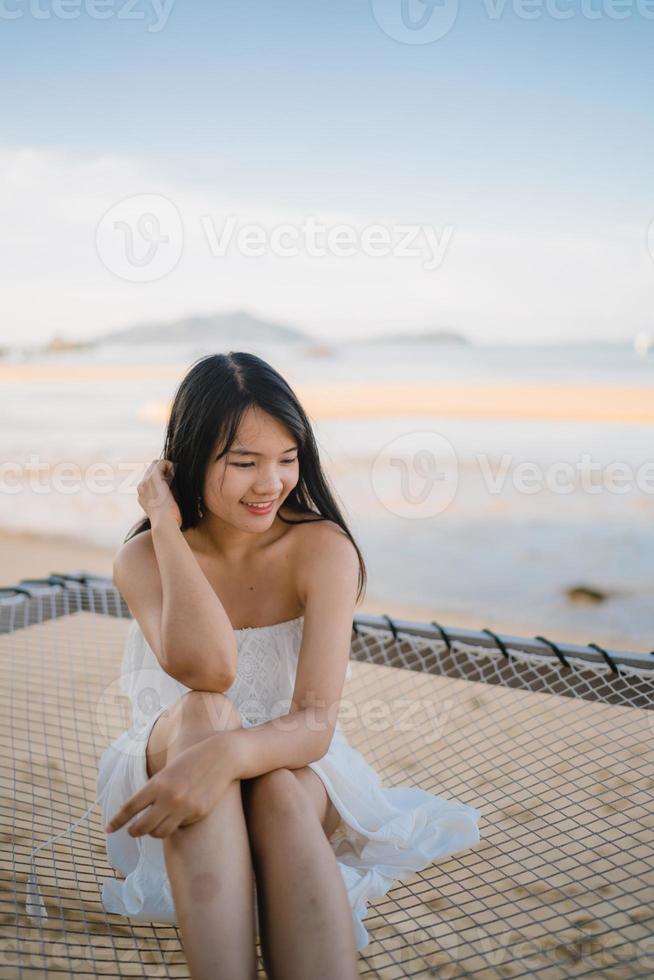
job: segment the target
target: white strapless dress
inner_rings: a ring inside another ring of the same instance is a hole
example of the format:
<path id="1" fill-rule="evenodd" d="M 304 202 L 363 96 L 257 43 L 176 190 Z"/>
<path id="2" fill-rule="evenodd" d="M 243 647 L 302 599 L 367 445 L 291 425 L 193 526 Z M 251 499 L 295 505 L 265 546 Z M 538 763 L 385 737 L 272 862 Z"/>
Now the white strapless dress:
<path id="1" fill-rule="evenodd" d="M 441 859 L 479 843 L 478 822 L 482 811 L 411 786 L 385 787 L 376 772 L 348 742 L 338 723 L 328 750 L 321 759 L 308 764 L 321 779 L 342 820 L 330 839 L 350 899 L 358 951 L 370 941 L 363 923 L 369 899 L 383 896 L 397 882 Z M 145 747 L 155 720 L 190 689 L 165 673 L 148 644 L 136 620 L 131 621 L 121 668 L 120 687 L 131 701 L 132 725 L 104 750 L 98 767 L 97 788 L 102 805 L 103 825 L 147 780 Z M 292 699 L 304 618 L 299 618 L 269 626 L 235 629 L 238 648 L 237 677 L 226 693 L 239 709 L 244 727 L 251 727 L 287 713 Z M 163 839 L 150 836 L 130 837 L 125 826 L 105 837 L 109 862 L 125 879 L 103 879 L 102 904 L 107 912 L 122 914 L 140 922 L 158 922 L 176 925 L 175 910 L 164 858 Z"/>

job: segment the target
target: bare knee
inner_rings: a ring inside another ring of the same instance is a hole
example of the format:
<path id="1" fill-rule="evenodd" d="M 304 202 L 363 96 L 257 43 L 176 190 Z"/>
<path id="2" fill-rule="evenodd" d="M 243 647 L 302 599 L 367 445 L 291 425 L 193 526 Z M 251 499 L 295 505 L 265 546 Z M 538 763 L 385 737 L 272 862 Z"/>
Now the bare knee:
<path id="1" fill-rule="evenodd" d="M 296 817 L 304 818 L 310 808 L 306 795 L 292 771 L 286 768 L 279 768 L 248 780 L 242 785 L 243 793 L 244 810 L 251 832 L 264 831 L 282 822 L 286 824 Z"/>
<path id="2" fill-rule="evenodd" d="M 173 707 L 170 718 L 167 745 L 169 753 L 178 754 L 190 746 L 204 740 L 219 731 L 224 731 L 238 728 L 242 726 L 241 714 L 231 700 L 223 694 L 215 692 L 193 691 L 186 692 Z"/>
<path id="3" fill-rule="evenodd" d="M 184 750 L 217 732 L 241 727 L 242 721 L 240 713 L 231 700 L 224 694 L 213 692 L 189 691 L 156 720 L 150 733 L 146 747 L 146 762 L 148 778 L 152 777 Z"/>
<path id="4" fill-rule="evenodd" d="M 183 695 L 180 701 L 180 708 L 183 720 L 195 728 L 207 728 L 210 735 L 213 731 L 234 729 L 242 726 L 242 719 L 238 709 L 231 699 L 222 693 L 192 690 Z"/>

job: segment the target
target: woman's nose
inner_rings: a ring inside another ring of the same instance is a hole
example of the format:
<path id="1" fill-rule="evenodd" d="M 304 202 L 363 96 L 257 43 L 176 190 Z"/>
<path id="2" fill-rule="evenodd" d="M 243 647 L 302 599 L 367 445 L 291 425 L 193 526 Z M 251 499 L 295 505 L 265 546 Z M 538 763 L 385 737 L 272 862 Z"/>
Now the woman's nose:
<path id="1" fill-rule="evenodd" d="M 278 496 L 282 491 L 284 485 L 280 483 L 276 485 L 270 484 L 266 484 L 255 487 L 253 490 L 257 495 L 262 497 L 267 494 L 270 498 Z"/>

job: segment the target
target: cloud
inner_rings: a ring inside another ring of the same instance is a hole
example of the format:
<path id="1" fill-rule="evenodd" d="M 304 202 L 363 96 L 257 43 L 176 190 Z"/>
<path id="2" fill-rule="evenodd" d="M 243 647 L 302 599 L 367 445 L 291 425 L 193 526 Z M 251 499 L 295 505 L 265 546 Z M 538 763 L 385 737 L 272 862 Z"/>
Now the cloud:
<path id="1" fill-rule="evenodd" d="M 27 341 L 43 341 L 58 333 L 71 337 L 87 337 L 132 323 L 242 307 L 296 325 L 318 335 L 363 336 L 388 330 L 439 327 L 461 329 L 476 340 L 517 339 L 528 341 L 598 336 L 630 338 L 635 330 L 648 324 L 654 289 L 654 263 L 646 248 L 646 220 L 642 229 L 629 224 L 607 230 L 605 237 L 587 237 L 567 228 L 549 237 L 531 229 L 528 211 L 522 227 L 508 229 L 482 213 L 454 223 L 441 266 L 430 270 L 423 267 L 428 256 L 425 238 L 421 257 L 368 255 L 311 257 L 302 248 L 293 259 L 270 253 L 250 258 L 231 246 L 221 258 L 212 254 L 206 231 L 208 221 L 219 235 L 230 215 L 240 227 L 252 223 L 268 235 L 282 224 L 300 228 L 309 216 L 329 229 L 341 224 L 362 232 L 368 225 L 402 225 L 402 215 L 297 208 L 272 204 L 262 207 L 215 190 L 199 189 L 165 178 L 152 163 L 117 155 L 82 156 L 72 151 L 25 148 L 0 148 L 0 258 L 6 282 L 1 294 L 0 342 L 18 336 Z M 106 211 L 128 197 L 161 194 L 175 205 L 182 218 L 184 240 L 180 258 L 171 272 L 154 282 L 131 282 L 120 278 L 104 265 L 96 250 L 96 229 Z"/>

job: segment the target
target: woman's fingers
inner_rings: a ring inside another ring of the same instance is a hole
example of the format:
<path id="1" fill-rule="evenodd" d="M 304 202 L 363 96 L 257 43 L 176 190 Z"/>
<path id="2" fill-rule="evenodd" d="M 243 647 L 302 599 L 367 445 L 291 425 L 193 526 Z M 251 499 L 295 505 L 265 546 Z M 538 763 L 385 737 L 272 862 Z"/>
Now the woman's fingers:
<path id="1" fill-rule="evenodd" d="M 155 789 L 152 778 L 142 788 L 123 804 L 115 814 L 110 819 L 104 829 L 108 832 L 112 832 L 119 829 L 122 826 L 133 816 L 138 813 L 154 801 Z"/>
<path id="2" fill-rule="evenodd" d="M 177 830 L 179 825 L 177 820 L 171 816 L 168 816 L 157 825 L 154 829 L 150 831 L 150 835 L 157 838 L 165 838 Z"/>
<path id="3" fill-rule="evenodd" d="M 162 820 L 168 817 L 168 811 L 163 808 L 160 804 L 153 804 L 142 817 L 130 824 L 127 829 L 131 836 L 136 837 L 150 834 Z"/>

